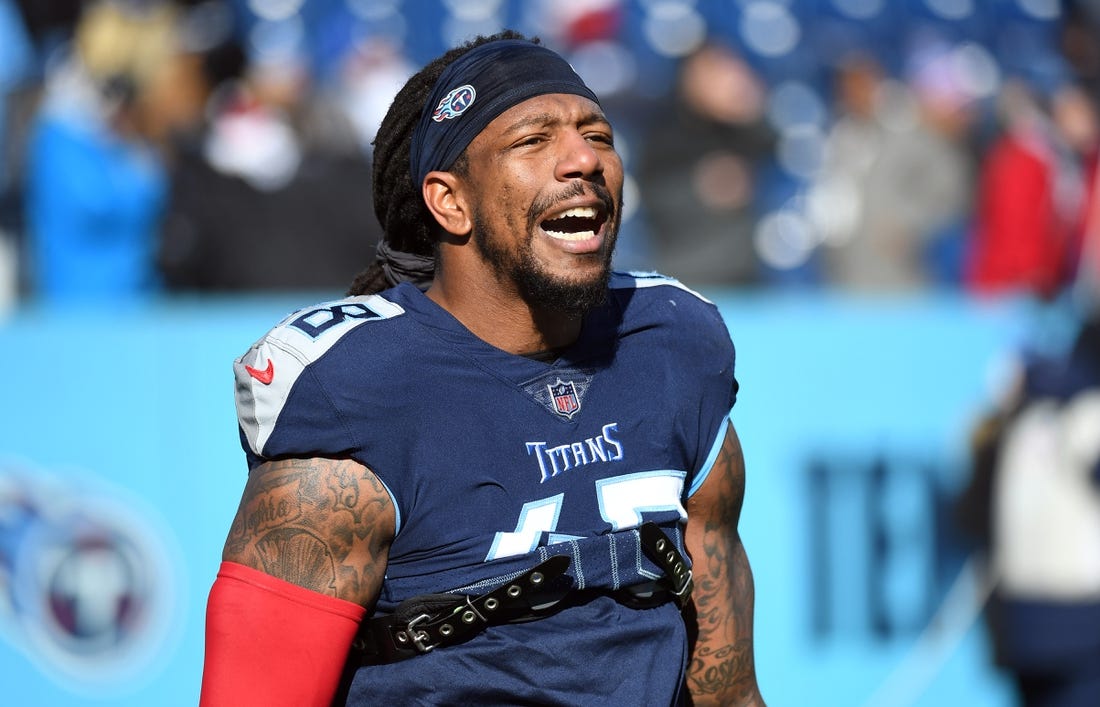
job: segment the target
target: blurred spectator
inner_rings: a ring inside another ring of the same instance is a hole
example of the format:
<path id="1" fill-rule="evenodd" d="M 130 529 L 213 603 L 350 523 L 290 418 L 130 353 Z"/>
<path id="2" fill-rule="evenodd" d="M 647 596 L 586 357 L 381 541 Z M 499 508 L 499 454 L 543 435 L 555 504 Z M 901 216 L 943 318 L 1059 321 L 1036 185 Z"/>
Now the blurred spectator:
<path id="1" fill-rule="evenodd" d="M 1058 48 L 1068 64 L 1077 80 L 1086 93 L 1094 97 L 1100 97 L 1100 3 L 1095 0 L 1064 0 L 1063 4 L 1064 14 L 1058 39 Z"/>
<path id="2" fill-rule="evenodd" d="M 18 239 L 22 231 L 19 202 L 21 191 L 18 187 L 17 147 L 11 139 L 17 132 L 12 126 L 15 110 L 11 98 L 33 75 L 33 48 L 23 20 L 15 5 L 8 0 L 0 0 L 0 313 L 14 305 L 19 282 Z"/>
<path id="3" fill-rule="evenodd" d="M 889 78 L 880 63 L 870 55 L 854 54 L 839 63 L 835 77 L 836 114 L 827 138 L 822 169 L 810 189 L 814 220 L 821 232 L 826 281 L 841 288 L 863 291 L 911 290 L 928 286 L 935 277 L 930 260 L 931 248 L 958 234 L 970 213 L 972 168 L 965 135 L 971 126 L 967 97 L 951 85 L 946 60 L 922 59 L 905 82 Z"/>
<path id="4" fill-rule="evenodd" d="M 33 43 L 42 57 L 48 56 L 70 41 L 73 30 L 79 21 L 86 8 L 94 4 L 100 0 L 15 0 Z"/>
<path id="5" fill-rule="evenodd" d="M 992 94 L 1004 70 L 1050 76 L 1066 63 L 1093 93 L 1100 84 L 1100 1 L 1051 3 L 782 3 L 783 23 L 765 29 L 753 3 L 657 3 L 628 0 L 488 3 L 476 11 L 462 4 L 406 2 L 249 2 L 239 0 L 0 0 L 0 151 L 0 273 L 12 240 L 27 246 L 25 282 L 46 297 L 59 281 L 121 292 L 149 292 L 159 278 L 174 291 L 234 291 L 293 287 L 342 288 L 352 263 L 368 259 L 378 236 L 369 201 L 370 139 L 389 97 L 409 72 L 409 60 L 435 54 L 450 38 L 515 24 L 573 52 L 578 65 L 603 81 L 605 109 L 617 113 L 626 167 L 634 178 L 617 259 L 622 267 L 659 269 L 701 286 L 810 282 L 870 292 L 959 283 L 964 278 L 975 291 L 1058 290 L 1071 275 L 1083 231 L 1073 220 L 1069 185 L 1088 171 L 1056 128 L 1053 114 L 1026 128 L 1028 109 L 1011 109 L 1012 123 L 985 160 L 978 234 L 971 237 L 976 101 Z M 12 76 L 29 76 L 34 97 L 44 68 L 50 67 L 46 94 L 28 150 L 22 150 L 25 118 L 3 124 L 5 103 L 25 113 L 32 100 L 12 92 Z M 1011 193 L 1030 192 L 1024 181 L 1046 181 L 1049 194 L 1015 204 L 1050 226 L 1041 237 L 1013 213 Z M 828 114 L 820 72 L 848 53 L 873 55 L 844 64 L 835 82 L 837 115 Z M 84 7 L 89 7 L 81 33 L 111 40 L 77 43 L 67 60 L 57 59 Z M 27 208 L 14 211 L 27 159 L 12 152 L 32 152 Z M 229 43 L 248 54 L 247 69 L 222 67 Z M 1058 263 L 1041 262 L 1026 249 L 1037 245 Z M 113 29 L 87 18 L 106 14 L 113 7 Z M 202 128 L 181 141 L 177 132 L 193 122 Z M 11 8 L 17 8 L 23 27 L 12 33 Z M 299 257 L 307 239 L 317 239 L 308 259 Z M 0 274 L 0 303 L 13 279 Z M 150 228 L 164 237 L 150 247 Z"/>
<path id="6" fill-rule="evenodd" d="M 981 173 L 973 234 L 968 255 L 967 287 L 982 294 L 1025 292 L 1048 298 L 1057 295 L 1074 277 L 1088 206 L 1091 176 L 1100 130 L 1092 101 L 1076 86 L 1066 85 L 1054 90 L 1047 101 L 1033 88 L 1019 81 L 1006 83 L 1000 97 L 1001 133 L 986 153 Z"/>
<path id="7" fill-rule="evenodd" d="M 212 77 L 205 129 L 182 149 L 172 171 L 171 197 L 163 230 L 158 261 L 167 286 L 171 291 L 214 292 L 302 289 L 343 291 L 357 272 L 372 258 L 381 232 L 373 213 L 369 159 L 363 147 L 373 134 L 363 125 L 371 111 L 360 94 L 353 103 L 341 104 L 342 98 L 319 90 L 302 55 L 288 52 L 264 57 L 251 57 L 240 77 Z M 370 80 L 377 78 L 378 86 L 386 87 L 395 64 L 375 54 L 358 64 L 359 91 L 371 92 Z M 348 104 L 361 112 L 348 116 Z"/>
<path id="8" fill-rule="evenodd" d="M 1093 159 L 1091 164 L 1087 164 L 1087 197 L 1088 201 L 1074 285 L 1078 306 L 1092 310 L 1100 310 L 1100 159 Z"/>
<path id="9" fill-rule="evenodd" d="M 1071 351 L 1063 358 L 1033 358 L 1023 368 L 1024 374 L 1001 408 L 984 420 L 975 438 L 973 479 L 960 509 L 965 522 L 985 544 L 995 585 L 988 616 L 996 661 L 1013 675 L 1023 704 L 1029 707 L 1089 707 L 1100 703 L 1100 317 L 1095 316 L 1084 324 Z"/>
<path id="10" fill-rule="evenodd" d="M 753 233 L 757 218 L 754 202 L 759 167 L 772 157 L 776 138 L 764 118 L 766 88 L 748 64 L 726 46 L 708 43 L 685 59 L 680 68 L 676 92 L 654 110 L 651 129 L 643 136 L 637 170 L 642 206 L 650 224 L 655 269 L 693 285 L 742 285 L 758 284 L 762 275 L 754 249 Z"/>
<path id="11" fill-rule="evenodd" d="M 1100 311 L 1100 158 L 1097 133 L 1100 128 L 1097 119 L 1096 101 L 1100 96 L 1086 97 L 1078 93 L 1085 100 L 1092 99 L 1090 105 L 1074 113 L 1083 116 L 1083 132 L 1091 136 L 1093 143 L 1086 152 L 1084 162 L 1085 212 L 1080 246 L 1078 250 L 1074 286 L 1077 306 L 1090 311 Z"/>
<path id="12" fill-rule="evenodd" d="M 33 293 L 44 299 L 87 299 L 135 297 L 157 289 L 152 256 L 165 193 L 164 169 L 158 147 L 175 127 L 175 121 L 188 119 L 186 86 L 175 81 L 177 62 L 181 55 L 176 36 L 176 12 L 170 4 L 159 2 L 102 1 L 89 7 L 78 24 L 71 52 L 51 69 L 27 154 L 26 206 L 31 286 Z"/>
<path id="13" fill-rule="evenodd" d="M 383 38 L 360 42 L 352 48 L 342 65 L 338 78 L 333 87 L 334 95 L 333 100 L 347 116 L 356 132 L 362 152 L 372 154 L 375 134 L 393 98 L 416 69 L 395 44 Z"/>

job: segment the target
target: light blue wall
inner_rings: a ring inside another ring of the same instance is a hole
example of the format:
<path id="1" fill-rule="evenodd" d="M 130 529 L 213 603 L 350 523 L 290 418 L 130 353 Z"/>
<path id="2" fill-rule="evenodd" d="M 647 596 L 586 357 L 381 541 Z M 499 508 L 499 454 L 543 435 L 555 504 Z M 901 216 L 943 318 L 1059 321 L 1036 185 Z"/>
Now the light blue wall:
<path id="1" fill-rule="evenodd" d="M 749 478 L 742 528 L 757 582 L 757 661 L 761 684 L 771 705 L 959 705 L 996 707 L 1012 704 L 1003 679 L 989 668 L 984 634 L 973 620 L 972 583 L 961 569 L 965 554 L 936 518 L 963 481 L 968 427 L 986 402 L 992 365 L 1024 337 L 1028 324 L 1019 308 L 975 305 L 950 297 L 864 302 L 815 295 L 775 297 L 714 294 L 736 341 L 741 392 L 733 417 L 745 449 Z M 0 678 L 6 703 L 17 705 L 195 705 L 201 672 L 204 601 L 245 476 L 232 405 L 231 360 L 285 314 L 307 298 L 223 302 L 178 302 L 110 310 L 24 311 L 0 325 Z M 66 643 L 44 626 L 44 600 L 79 596 L 80 626 L 104 627 L 104 608 L 85 587 L 104 585 L 116 596 L 127 588 L 154 616 L 80 656 L 92 639 Z M 924 631 L 944 596 L 963 597 L 947 605 L 943 631 Z M 87 539 L 90 527 L 128 551 L 114 556 Z M 86 551 L 80 562 L 64 562 L 75 537 Z M 126 558 L 138 558 L 146 576 L 125 576 Z"/>
<path id="2" fill-rule="evenodd" d="M 965 480 L 966 446 L 971 426 L 990 396 L 989 385 L 1014 347 L 1029 334 L 1022 311 L 1005 307 L 975 306 L 949 297 L 881 302 L 856 301 L 816 295 L 784 299 L 718 299 L 738 348 L 738 369 L 742 387 L 733 416 L 745 449 L 748 483 L 742 528 L 757 586 L 756 631 L 760 682 L 771 705 L 873 706 L 938 705 L 995 706 L 1013 704 L 1001 677 L 991 672 L 984 632 L 973 622 L 975 582 L 962 570 L 965 550 L 957 545 L 957 533 L 936 532 L 937 518 Z M 964 601 L 949 605 L 945 631 L 921 633 L 951 587 Z M 893 634 L 876 637 L 875 602 Z M 886 547 L 877 565 L 871 558 L 875 530 Z M 884 465 L 882 488 L 875 494 L 873 471 L 877 463 Z M 814 460 L 823 465 L 814 486 Z"/>

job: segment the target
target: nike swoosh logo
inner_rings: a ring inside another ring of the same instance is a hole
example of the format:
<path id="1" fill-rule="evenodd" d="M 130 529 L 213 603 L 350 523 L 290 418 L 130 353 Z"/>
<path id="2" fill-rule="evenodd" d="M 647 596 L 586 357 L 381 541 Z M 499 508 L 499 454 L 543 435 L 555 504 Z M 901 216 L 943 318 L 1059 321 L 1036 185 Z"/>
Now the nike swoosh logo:
<path id="1" fill-rule="evenodd" d="M 269 358 L 265 369 L 261 370 L 245 364 L 245 369 L 249 375 L 263 384 L 268 385 L 273 381 L 274 373 L 273 361 Z"/>

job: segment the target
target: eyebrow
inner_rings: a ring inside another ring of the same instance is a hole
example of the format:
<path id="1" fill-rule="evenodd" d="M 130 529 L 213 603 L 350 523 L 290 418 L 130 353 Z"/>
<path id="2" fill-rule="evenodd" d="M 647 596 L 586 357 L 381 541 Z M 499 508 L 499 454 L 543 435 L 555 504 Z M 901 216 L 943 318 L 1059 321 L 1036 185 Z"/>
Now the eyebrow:
<path id="1" fill-rule="evenodd" d="M 531 115 L 512 124 L 503 131 L 503 135 L 507 136 L 533 126 L 545 127 L 559 124 L 565 122 L 557 115 L 548 112 Z M 610 122 L 601 112 L 591 111 L 582 116 L 576 123 L 583 126 L 598 123 L 610 126 Z"/>

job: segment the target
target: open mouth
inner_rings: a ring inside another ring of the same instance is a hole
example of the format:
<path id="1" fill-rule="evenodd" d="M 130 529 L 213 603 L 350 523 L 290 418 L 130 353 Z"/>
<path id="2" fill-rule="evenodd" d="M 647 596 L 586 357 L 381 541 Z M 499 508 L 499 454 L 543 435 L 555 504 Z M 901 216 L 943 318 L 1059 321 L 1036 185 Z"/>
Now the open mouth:
<path id="1" fill-rule="evenodd" d="M 606 213 L 595 207 L 588 206 L 572 208 L 552 218 L 546 220 L 541 223 L 541 227 L 551 238 L 570 241 L 581 241 L 587 239 L 594 238 L 600 231 L 607 219 Z"/>

